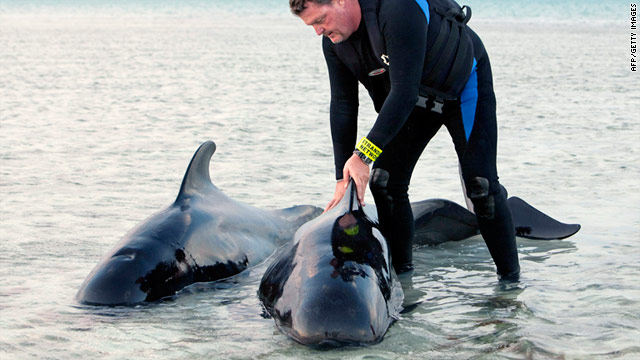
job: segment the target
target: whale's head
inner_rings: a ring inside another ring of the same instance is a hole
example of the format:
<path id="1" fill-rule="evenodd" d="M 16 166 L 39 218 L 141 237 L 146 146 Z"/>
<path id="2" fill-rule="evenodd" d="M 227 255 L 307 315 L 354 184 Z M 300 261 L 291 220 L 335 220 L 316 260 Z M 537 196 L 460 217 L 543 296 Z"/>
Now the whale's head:
<path id="1" fill-rule="evenodd" d="M 393 302 L 392 275 L 385 241 L 375 225 L 363 212 L 353 211 L 339 216 L 334 222 L 331 230 L 330 241 L 331 252 L 319 266 L 313 268 L 318 271 L 307 279 L 299 304 L 295 312 L 291 314 L 291 336 L 301 343 L 314 345 L 331 344 L 360 344 L 375 343 L 382 338 L 394 316 Z"/>
<path id="2" fill-rule="evenodd" d="M 294 238 L 294 243 L 272 265 L 264 275 L 259 292 L 261 299 L 281 330 L 298 342 L 309 345 L 369 344 L 380 341 L 391 323 L 397 315 L 402 301 L 402 290 L 391 266 L 387 244 L 378 227 L 375 217 L 371 217 L 348 194 L 340 205 L 300 228 Z"/>
<path id="3" fill-rule="evenodd" d="M 185 281 L 184 276 L 188 274 L 189 267 L 192 265 L 184 249 L 171 245 L 178 243 L 186 227 L 174 220 L 179 216 L 169 216 L 166 211 L 155 215 L 145 221 L 125 235 L 121 240 L 95 267 L 87 277 L 77 293 L 77 298 L 81 303 L 96 305 L 127 305 L 139 303 L 145 301 L 153 301 L 175 293 L 176 289 L 181 288 L 181 282 Z"/>
<path id="4" fill-rule="evenodd" d="M 144 258 L 144 249 L 128 248 L 121 249 L 110 257 L 104 260 L 91 272 L 82 285 L 77 293 L 76 297 L 81 303 L 93 305 L 107 305 L 111 306 L 120 305 L 128 305 L 142 302 L 146 300 L 149 295 L 140 287 L 142 278 L 139 272 L 144 271 L 143 266 L 137 259 Z"/>

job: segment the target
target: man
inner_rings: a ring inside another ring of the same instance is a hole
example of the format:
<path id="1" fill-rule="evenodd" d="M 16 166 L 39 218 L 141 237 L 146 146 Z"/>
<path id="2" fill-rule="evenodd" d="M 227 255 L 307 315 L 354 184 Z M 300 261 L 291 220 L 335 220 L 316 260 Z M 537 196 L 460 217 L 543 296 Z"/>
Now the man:
<path id="1" fill-rule="evenodd" d="M 325 211 L 335 206 L 344 195 L 349 178 L 354 178 L 358 191 L 358 199 L 364 206 L 364 192 L 368 181 L 377 207 L 381 229 L 390 244 L 393 265 L 398 273 L 412 269 L 412 241 L 414 234 L 413 218 L 407 193 L 412 172 L 424 148 L 442 125 L 446 126 L 455 145 L 467 194 L 473 203 L 481 233 L 491 253 L 501 279 L 518 280 L 519 267 L 513 222 L 506 200 L 506 192 L 499 183 L 496 166 L 497 131 L 494 94 L 489 59 L 480 39 L 466 24 L 472 14 L 451 0 L 290 0 L 291 10 L 323 37 L 323 51 L 328 67 L 331 89 L 330 119 L 337 181 L 335 192 Z M 363 84 L 372 98 L 378 117 L 369 134 L 356 144 L 358 101 L 358 82 Z M 370 175 L 369 166 L 373 161 L 373 168 Z"/>

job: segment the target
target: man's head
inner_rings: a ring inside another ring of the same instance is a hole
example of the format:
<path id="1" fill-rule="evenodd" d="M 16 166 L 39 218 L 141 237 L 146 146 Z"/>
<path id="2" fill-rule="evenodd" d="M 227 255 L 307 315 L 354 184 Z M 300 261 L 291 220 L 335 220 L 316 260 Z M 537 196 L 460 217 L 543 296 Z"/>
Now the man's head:
<path id="1" fill-rule="evenodd" d="M 290 0 L 290 5 L 291 11 L 302 19 L 305 24 L 314 27 L 316 34 L 326 36 L 334 43 L 338 43 L 347 39 L 358 29 L 361 19 L 361 12 L 358 0 Z"/>

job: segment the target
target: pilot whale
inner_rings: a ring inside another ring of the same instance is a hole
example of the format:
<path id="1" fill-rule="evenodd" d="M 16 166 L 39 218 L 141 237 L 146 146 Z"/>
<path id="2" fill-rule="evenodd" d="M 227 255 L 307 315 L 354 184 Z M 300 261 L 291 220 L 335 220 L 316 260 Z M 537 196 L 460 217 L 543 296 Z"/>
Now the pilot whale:
<path id="1" fill-rule="evenodd" d="M 259 297 L 268 314 L 272 316 L 278 328 L 298 342 L 308 345 L 341 344 L 366 344 L 380 341 L 393 321 L 398 317 L 403 301 L 402 289 L 391 263 L 387 243 L 378 228 L 375 206 L 362 207 L 357 200 L 355 186 L 351 180 L 348 191 L 339 204 L 321 216 L 303 225 L 295 234 L 293 242 L 284 246 L 264 274 L 258 292 Z"/>
<path id="2" fill-rule="evenodd" d="M 81 303 L 96 305 L 128 305 L 156 300 L 173 294 L 192 283 L 219 280 L 236 274 L 262 261 L 274 252 L 277 247 L 290 240 L 299 226 L 317 216 L 323 211 L 318 207 L 303 205 L 280 210 L 262 210 L 234 200 L 224 194 L 211 182 L 209 170 L 210 160 L 216 149 L 215 142 L 207 141 L 198 148 L 190 162 L 175 202 L 167 208 L 151 216 L 129 231 L 113 249 L 103 257 L 83 282 L 76 296 Z"/>
<path id="3" fill-rule="evenodd" d="M 347 194 L 336 207 L 300 227 L 294 236 L 294 241 L 282 247 L 262 277 L 258 295 L 268 316 L 273 318 L 277 327 L 285 334 L 302 344 L 316 346 L 331 345 L 365 345 L 379 342 L 402 309 L 403 294 L 397 277 L 391 264 L 388 246 L 379 230 L 375 205 L 361 207 L 357 199 L 355 186 L 351 180 Z M 476 217 L 472 212 L 453 202 L 443 199 L 428 199 L 411 204 L 415 223 L 414 246 L 435 245 L 449 241 L 460 241 L 479 234 Z M 518 237 L 541 240 L 561 239 L 572 235 L 580 229 L 580 224 L 564 224 L 544 214 L 519 198 L 513 197 L 508 200 L 511 207 Z"/>

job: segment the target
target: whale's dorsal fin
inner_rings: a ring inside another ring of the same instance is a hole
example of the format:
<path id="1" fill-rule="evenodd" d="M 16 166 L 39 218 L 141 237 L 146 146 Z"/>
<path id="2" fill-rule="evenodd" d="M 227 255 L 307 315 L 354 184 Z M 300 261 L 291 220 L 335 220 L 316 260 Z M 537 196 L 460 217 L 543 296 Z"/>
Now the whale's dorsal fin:
<path id="1" fill-rule="evenodd" d="M 215 188 L 210 179 L 209 166 L 211 158 L 216 149 L 216 144 L 212 141 L 206 141 L 198 148 L 192 158 L 184 176 L 177 200 L 181 199 L 182 197 L 192 195 L 208 189 Z"/>
<path id="2" fill-rule="evenodd" d="M 344 210 L 349 212 L 354 211 L 361 210 L 361 206 L 358 200 L 357 195 L 357 189 L 354 180 L 350 178 L 347 188 L 343 197 L 337 207 L 343 208 Z"/>
<path id="3" fill-rule="evenodd" d="M 357 192 L 357 188 L 353 179 L 350 179 L 348 191 L 349 199 L 349 211 L 352 211 L 361 210 L 361 206 L 359 201 L 358 200 Z M 345 197 L 347 197 L 346 194 Z"/>

